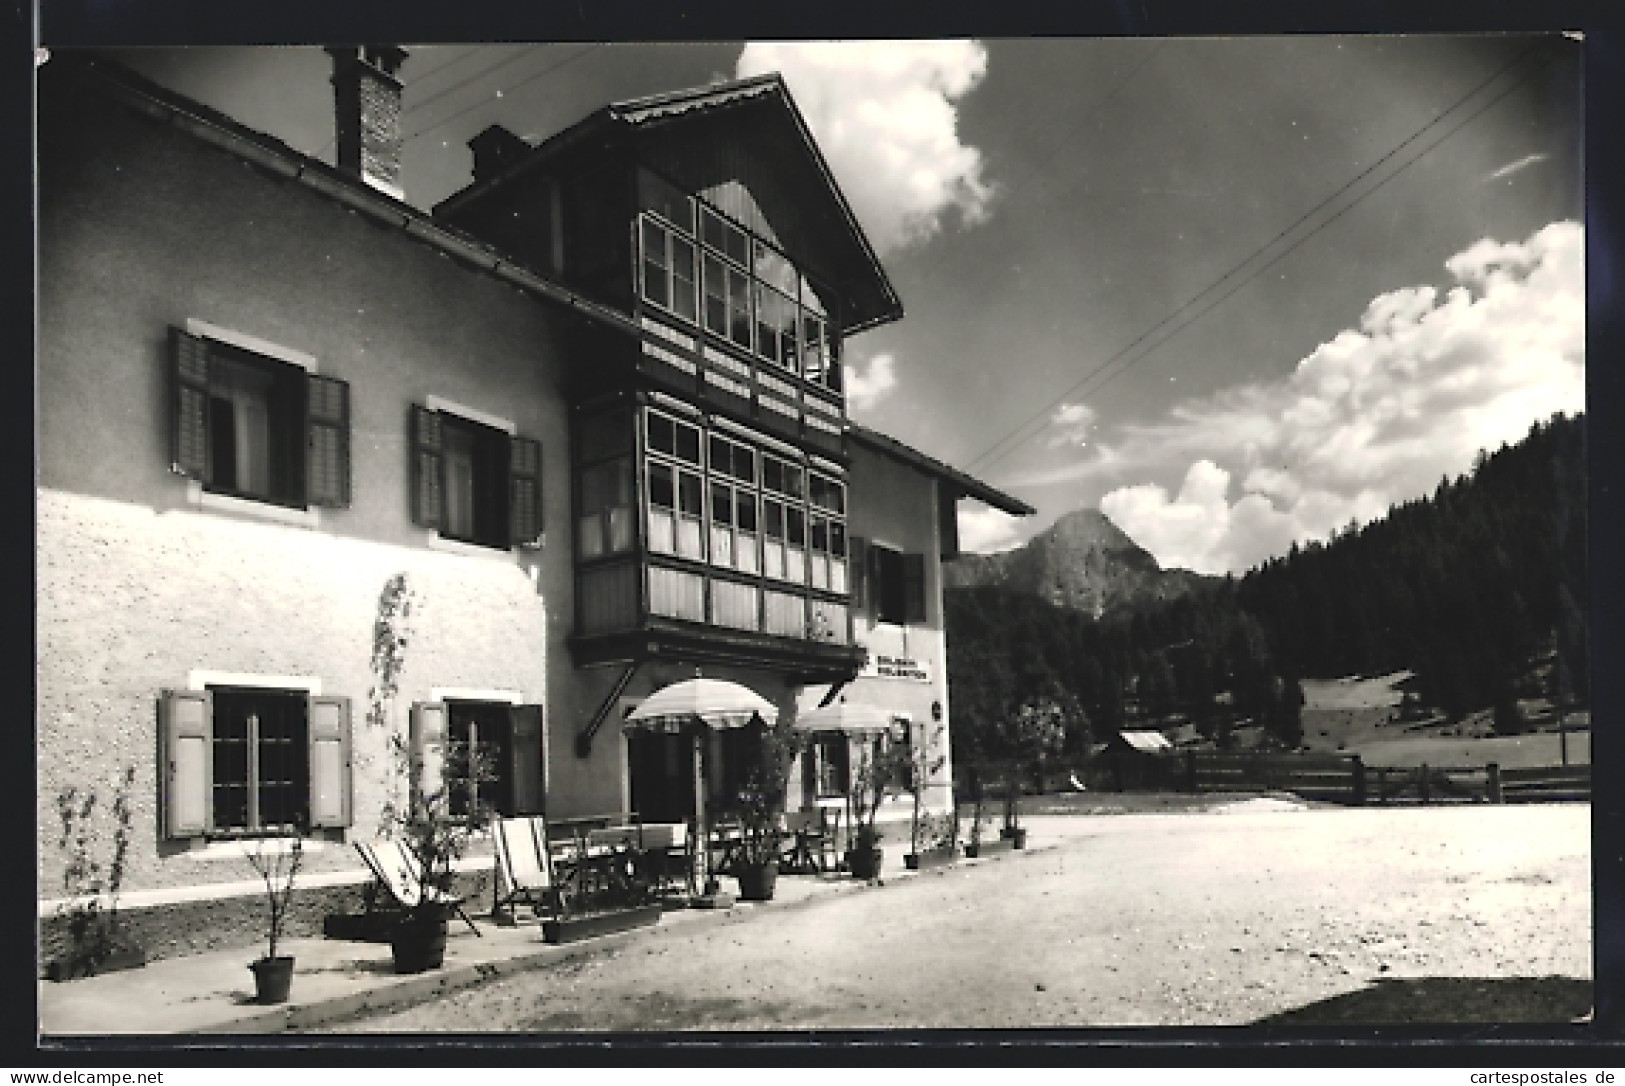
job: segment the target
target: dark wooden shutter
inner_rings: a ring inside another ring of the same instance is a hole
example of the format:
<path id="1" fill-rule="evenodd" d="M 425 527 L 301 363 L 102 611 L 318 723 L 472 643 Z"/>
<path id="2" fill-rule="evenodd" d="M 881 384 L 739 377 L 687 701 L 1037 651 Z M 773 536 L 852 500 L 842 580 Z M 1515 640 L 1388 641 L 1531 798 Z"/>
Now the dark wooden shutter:
<path id="1" fill-rule="evenodd" d="M 172 444 L 172 471 L 204 482 L 207 473 L 209 458 L 208 417 L 208 354 L 206 340 L 177 329 L 173 329 L 174 389 Z"/>
<path id="2" fill-rule="evenodd" d="M 411 785 L 414 797 L 434 795 L 442 791 L 444 784 L 444 757 L 448 720 L 447 707 L 442 703 L 414 703 L 411 708 L 408 740 L 412 770 Z"/>
<path id="3" fill-rule="evenodd" d="M 545 797 L 542 746 L 542 705 L 520 705 L 510 709 L 511 731 L 511 748 L 514 815 L 532 815 L 545 813 Z"/>
<path id="4" fill-rule="evenodd" d="M 853 535 L 848 537 L 849 549 L 848 568 L 850 592 L 850 605 L 852 613 L 856 615 L 869 613 L 870 586 L 869 569 L 869 548 L 866 538 Z"/>
<path id="5" fill-rule="evenodd" d="M 308 378 L 307 436 L 308 505 L 342 508 L 350 505 L 350 411 L 348 382 L 311 373 Z"/>
<path id="6" fill-rule="evenodd" d="M 351 751 L 351 707 L 349 698 L 336 696 L 312 696 L 309 708 L 309 732 L 310 824 L 312 828 L 345 828 L 353 823 Z"/>
<path id="7" fill-rule="evenodd" d="M 162 833 L 167 840 L 202 837 L 213 826 L 211 792 L 213 778 L 212 755 L 212 695 L 207 691 L 165 690 L 160 698 L 160 725 L 162 741 Z"/>
<path id="8" fill-rule="evenodd" d="M 540 476 L 541 472 L 541 447 L 539 441 L 517 436 L 510 440 L 511 451 L 509 479 L 510 493 L 510 542 L 527 546 L 536 543 L 543 529 Z"/>
<path id="9" fill-rule="evenodd" d="M 413 515 L 414 522 L 423 527 L 440 529 L 443 517 L 443 496 L 442 467 L 443 455 L 442 424 L 439 413 L 418 405 L 413 405 L 411 419 L 412 457 Z"/>
<path id="10" fill-rule="evenodd" d="M 916 553 L 907 553 L 902 556 L 904 587 L 904 622 L 910 624 L 923 624 L 926 620 L 925 555 Z"/>

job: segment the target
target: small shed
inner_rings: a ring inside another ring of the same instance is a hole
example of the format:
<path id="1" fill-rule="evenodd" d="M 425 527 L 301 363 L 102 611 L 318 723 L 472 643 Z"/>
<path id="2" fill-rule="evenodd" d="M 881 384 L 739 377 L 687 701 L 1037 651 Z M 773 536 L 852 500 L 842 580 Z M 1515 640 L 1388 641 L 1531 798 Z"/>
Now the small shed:
<path id="1" fill-rule="evenodd" d="M 1176 769 L 1173 744 L 1158 730 L 1124 730 L 1115 734 L 1105 745 L 1099 763 L 1108 770 L 1110 783 L 1119 791 L 1142 789 L 1148 790 L 1171 787 Z"/>

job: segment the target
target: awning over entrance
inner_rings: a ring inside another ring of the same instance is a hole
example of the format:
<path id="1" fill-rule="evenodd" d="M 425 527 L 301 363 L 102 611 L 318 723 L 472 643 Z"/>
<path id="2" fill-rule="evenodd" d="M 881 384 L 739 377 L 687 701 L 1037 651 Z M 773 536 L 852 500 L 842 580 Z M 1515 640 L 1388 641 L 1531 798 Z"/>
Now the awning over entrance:
<path id="1" fill-rule="evenodd" d="M 652 694 L 626 716 L 624 728 L 672 732 L 681 732 L 700 724 L 717 730 L 743 727 L 758 719 L 770 726 L 777 721 L 778 711 L 773 704 L 745 686 L 720 680 L 697 678 L 671 684 Z"/>
<path id="2" fill-rule="evenodd" d="M 888 731 L 892 726 L 895 714 L 887 710 L 872 706 L 851 703 L 841 700 L 828 705 L 810 709 L 799 714 L 793 724 L 797 729 L 812 732 L 839 732 L 849 734 L 875 733 Z"/>

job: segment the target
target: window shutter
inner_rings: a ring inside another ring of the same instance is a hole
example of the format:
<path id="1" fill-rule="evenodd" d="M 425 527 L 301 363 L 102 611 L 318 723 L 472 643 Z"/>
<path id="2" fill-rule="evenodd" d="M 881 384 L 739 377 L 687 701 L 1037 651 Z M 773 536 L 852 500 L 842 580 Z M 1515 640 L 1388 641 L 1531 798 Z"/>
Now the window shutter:
<path id="1" fill-rule="evenodd" d="M 418 405 L 412 405 L 412 452 L 413 518 L 415 523 L 426 528 L 439 529 L 442 523 L 443 511 L 442 480 L 442 427 L 439 413 Z"/>
<path id="2" fill-rule="evenodd" d="M 543 530 L 540 477 L 541 469 L 541 444 L 534 440 L 517 436 L 510 439 L 511 455 L 509 479 L 511 542 L 522 545 L 535 545 Z"/>
<path id="3" fill-rule="evenodd" d="M 170 840 L 202 837 L 212 826 L 212 695 L 207 691 L 165 690 L 160 697 L 160 721 L 163 749 L 162 792 L 163 836 Z"/>
<path id="4" fill-rule="evenodd" d="M 343 508 L 350 504 L 349 387 L 347 382 L 334 378 L 311 374 L 308 378 L 307 422 L 308 478 L 307 501 L 310 505 Z"/>
<path id="5" fill-rule="evenodd" d="M 444 754 L 448 720 L 446 706 L 442 703 L 414 703 L 410 711 L 409 738 L 412 794 L 414 798 L 438 794 L 444 787 Z"/>
<path id="6" fill-rule="evenodd" d="M 520 705 L 510 709 L 512 771 L 514 815 L 535 815 L 545 813 L 545 795 L 542 750 L 542 705 Z"/>
<path id="7" fill-rule="evenodd" d="M 352 824 L 351 719 L 350 701 L 347 697 L 330 696 L 312 696 L 309 708 L 309 763 L 310 795 L 309 802 L 310 824 L 311 828 L 345 828 Z"/>
<path id="8" fill-rule="evenodd" d="M 868 602 L 871 597 L 869 571 L 869 548 L 866 538 L 855 536 L 848 536 L 849 554 L 848 562 L 850 597 L 850 608 L 854 615 L 868 613 Z"/>
<path id="9" fill-rule="evenodd" d="M 902 562 L 904 574 L 904 622 L 910 624 L 923 624 L 926 620 L 925 561 L 925 554 L 909 553 L 902 556 Z"/>
<path id="10" fill-rule="evenodd" d="M 174 328 L 173 333 L 174 363 L 174 411 L 172 441 L 172 471 L 201 481 L 205 479 L 208 463 L 208 361 L 207 342 L 202 338 Z"/>

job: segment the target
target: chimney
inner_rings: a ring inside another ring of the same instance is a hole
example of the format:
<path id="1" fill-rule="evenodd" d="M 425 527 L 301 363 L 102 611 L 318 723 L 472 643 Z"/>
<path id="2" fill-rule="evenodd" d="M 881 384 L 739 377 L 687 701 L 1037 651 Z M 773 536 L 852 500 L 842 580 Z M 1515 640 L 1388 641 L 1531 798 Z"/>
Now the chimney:
<path id="1" fill-rule="evenodd" d="M 476 184 L 500 173 L 531 149 L 531 145 L 509 130 L 494 123 L 466 142 L 473 155 L 473 179 Z"/>
<path id="2" fill-rule="evenodd" d="M 404 49 L 387 45 L 370 45 L 327 48 L 334 61 L 336 163 L 339 170 L 399 199 L 405 199 L 400 183 L 402 144 L 400 121 L 403 86 L 396 75 L 407 55 Z"/>

